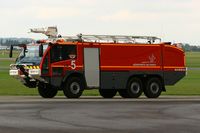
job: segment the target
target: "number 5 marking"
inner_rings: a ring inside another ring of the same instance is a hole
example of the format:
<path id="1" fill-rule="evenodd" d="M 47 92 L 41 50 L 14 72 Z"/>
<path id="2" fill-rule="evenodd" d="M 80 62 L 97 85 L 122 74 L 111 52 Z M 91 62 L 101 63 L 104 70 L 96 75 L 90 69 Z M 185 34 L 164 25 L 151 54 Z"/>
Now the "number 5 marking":
<path id="1" fill-rule="evenodd" d="M 74 69 L 76 68 L 75 60 L 71 60 L 71 68 Z"/>

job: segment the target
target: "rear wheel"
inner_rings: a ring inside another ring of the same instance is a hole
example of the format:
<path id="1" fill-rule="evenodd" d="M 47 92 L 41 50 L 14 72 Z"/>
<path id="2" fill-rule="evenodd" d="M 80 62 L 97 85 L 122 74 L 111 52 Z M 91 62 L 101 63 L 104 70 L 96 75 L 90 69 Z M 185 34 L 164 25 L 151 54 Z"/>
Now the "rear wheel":
<path id="1" fill-rule="evenodd" d="M 64 95 L 68 98 L 79 98 L 81 96 L 84 89 L 84 84 L 82 79 L 78 77 L 72 77 L 67 80 L 63 89 Z"/>
<path id="2" fill-rule="evenodd" d="M 133 78 L 128 82 L 127 87 L 127 92 L 131 98 L 136 98 L 140 97 L 143 91 L 142 87 L 142 83 L 140 79 L 135 77 Z"/>
<path id="3" fill-rule="evenodd" d="M 149 98 L 155 98 L 159 97 L 162 91 L 162 83 L 160 79 L 158 78 L 151 78 L 147 81 L 146 88 L 144 91 L 144 94 Z"/>
<path id="4" fill-rule="evenodd" d="M 56 97 L 56 95 L 58 91 L 55 87 L 52 87 L 51 85 L 43 83 L 39 83 L 38 87 L 38 91 L 41 97 L 46 98 L 53 98 L 55 95 Z"/>
<path id="5" fill-rule="evenodd" d="M 99 89 L 99 91 L 100 95 L 104 98 L 112 98 L 116 95 L 117 91 L 118 90 L 112 89 Z"/>

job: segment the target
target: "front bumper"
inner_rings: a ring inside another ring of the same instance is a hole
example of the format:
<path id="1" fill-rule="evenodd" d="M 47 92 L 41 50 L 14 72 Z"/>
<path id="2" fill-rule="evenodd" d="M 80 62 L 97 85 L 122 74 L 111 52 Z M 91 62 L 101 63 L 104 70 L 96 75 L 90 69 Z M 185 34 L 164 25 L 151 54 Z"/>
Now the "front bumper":
<path id="1" fill-rule="evenodd" d="M 47 83 L 41 76 L 41 69 L 29 69 L 28 73 L 30 78 L 33 79 L 43 82 Z"/>
<path id="2" fill-rule="evenodd" d="M 21 64 L 19 65 L 15 64 L 11 64 L 10 66 L 9 75 L 17 79 L 21 79 L 22 80 L 26 78 L 30 80 L 31 81 L 38 81 L 36 80 L 40 81 L 45 82 L 43 78 L 41 78 L 41 71 L 39 67 L 40 66 L 35 66 L 28 64 Z"/>

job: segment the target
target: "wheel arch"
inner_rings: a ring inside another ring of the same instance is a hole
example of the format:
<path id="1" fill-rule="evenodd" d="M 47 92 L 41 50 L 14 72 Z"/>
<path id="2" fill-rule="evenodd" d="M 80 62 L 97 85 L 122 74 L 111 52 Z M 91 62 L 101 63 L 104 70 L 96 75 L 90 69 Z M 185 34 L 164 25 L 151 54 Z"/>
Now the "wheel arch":
<path id="1" fill-rule="evenodd" d="M 132 75 L 130 76 L 129 77 L 127 81 L 126 84 L 127 85 L 131 79 L 136 78 L 140 78 L 138 79 L 142 80 L 142 75 Z"/>

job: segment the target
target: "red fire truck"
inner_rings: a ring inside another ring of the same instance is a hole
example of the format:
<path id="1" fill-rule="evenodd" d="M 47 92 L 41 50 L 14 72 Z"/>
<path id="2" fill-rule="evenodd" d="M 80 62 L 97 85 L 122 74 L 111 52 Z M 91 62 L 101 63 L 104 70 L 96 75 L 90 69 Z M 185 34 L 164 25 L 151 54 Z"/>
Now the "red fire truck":
<path id="1" fill-rule="evenodd" d="M 51 38 L 46 40 L 38 41 L 36 45 L 29 47 L 22 51 L 22 58 L 19 58 L 16 64 L 11 65 L 10 75 L 21 79 L 25 85 L 31 88 L 37 87 L 40 95 L 45 98 L 51 98 L 55 96 L 59 90 L 63 90 L 64 94 L 69 98 L 79 98 L 82 94 L 83 90 L 88 89 L 99 89 L 100 95 L 106 98 L 111 98 L 115 96 L 117 92 L 124 98 L 138 98 L 143 92 L 149 98 L 158 98 L 162 91 L 166 91 L 165 88 L 166 85 L 173 85 L 176 83 L 186 75 L 185 58 L 184 60 L 185 55 L 183 50 L 178 45 L 174 45 L 168 42 L 162 43 L 160 39 L 156 37 L 146 36 L 125 36 L 103 35 L 82 35 L 62 37 L 56 38 L 54 34 Z M 42 30 L 37 30 L 40 34 Z M 36 60 L 36 64 L 32 59 Z M 31 52 L 35 50 L 38 52 Z"/>
<path id="2" fill-rule="evenodd" d="M 156 37 L 144 36 L 125 36 L 103 35 L 80 35 L 73 37 L 63 37 L 55 39 L 49 43 L 47 48 L 43 53 L 43 46 L 44 42 L 41 43 L 40 48 L 40 54 L 42 57 L 39 68 L 28 69 L 29 78 L 36 80 L 39 93 L 43 98 L 51 98 L 55 96 L 58 90 L 62 90 L 67 98 L 79 98 L 85 89 L 99 89 L 100 95 L 106 98 L 111 98 L 115 96 L 117 92 L 124 98 L 138 98 L 143 92 L 149 98 L 158 98 L 162 91 L 166 91 L 165 88 L 166 85 L 173 85 L 176 83 L 186 75 L 185 58 L 184 60 L 185 55 L 183 50 L 176 45 L 172 45 L 170 42 L 164 43 L 160 42 L 160 39 Z"/>

